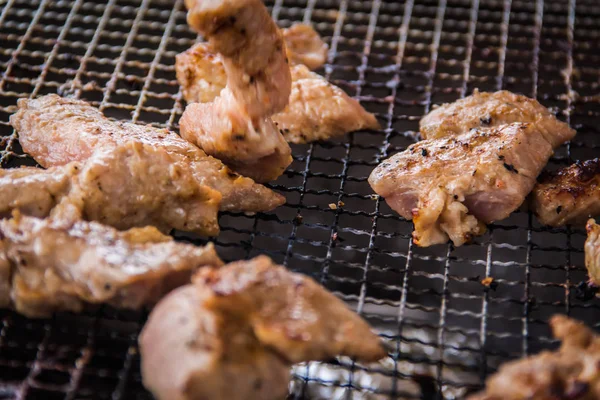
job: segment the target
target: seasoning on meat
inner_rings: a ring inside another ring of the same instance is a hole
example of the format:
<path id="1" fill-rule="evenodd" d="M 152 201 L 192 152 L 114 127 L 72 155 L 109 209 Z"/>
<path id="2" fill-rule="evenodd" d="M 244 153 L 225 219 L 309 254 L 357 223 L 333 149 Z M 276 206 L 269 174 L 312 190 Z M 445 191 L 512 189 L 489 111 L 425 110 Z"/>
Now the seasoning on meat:
<path id="1" fill-rule="evenodd" d="M 221 55 L 207 41 L 195 45 L 186 51 L 177 55 L 175 66 L 177 79 L 182 88 L 184 98 L 188 103 L 197 102 L 212 102 L 227 85 L 227 76 Z M 317 69 L 325 63 L 327 50 L 327 46 L 322 40 L 319 35 L 310 25 L 296 24 L 288 28 L 282 30 L 288 57 L 292 65 L 297 64 L 303 64 L 312 69 Z"/>
<path id="2" fill-rule="evenodd" d="M 106 303 L 117 307 L 136 309 L 153 304 L 169 291 L 189 281 L 191 273 L 201 266 L 220 266 L 222 263 L 211 244 L 201 247 L 175 242 L 152 227 L 136 228 L 122 232 L 98 223 L 55 218 L 41 220 L 33 217 L 22 216 L 16 213 L 13 219 L 0 220 L 0 302 L 3 307 L 12 306 L 19 312 L 29 317 L 46 317 L 57 311 L 81 311 L 86 303 Z"/>
<path id="3" fill-rule="evenodd" d="M 234 400 L 238 399 L 273 400 L 285 398 L 288 388 L 291 364 L 312 360 L 327 360 L 338 355 L 347 355 L 362 361 L 373 361 L 383 358 L 386 354 L 379 339 L 371 330 L 368 324 L 349 309 L 344 303 L 308 277 L 289 272 L 283 267 L 275 265 L 268 257 L 261 256 L 252 260 L 232 263 L 219 269 L 203 269 L 193 278 L 193 284 L 178 289 L 161 301 L 154 309 L 139 339 L 143 382 L 158 400 L 219 399 Z"/>
<path id="4" fill-rule="evenodd" d="M 535 125 L 515 123 L 498 127 L 474 129 L 466 134 L 418 142 L 383 162 L 375 169 L 369 178 L 369 182 L 376 193 L 385 198 L 386 202 L 403 217 L 414 221 L 415 229 L 412 236 L 416 244 L 423 246 L 445 243 L 449 238 L 458 247 L 473 237 L 485 233 L 485 224 L 503 219 L 520 206 L 532 188 L 538 175 L 552 154 L 552 147 Z M 423 158 L 423 149 L 428 156 Z"/>
<path id="5" fill-rule="evenodd" d="M 472 396 L 468 400 L 547 400 L 554 399 L 577 400 L 594 400 L 600 398 L 600 338 L 582 323 L 561 315 L 556 315 L 550 319 L 550 323 L 554 336 L 563 342 L 561 346 L 557 351 L 546 351 L 534 356 L 504 364 L 497 373 L 487 379 L 485 391 Z"/>
<path id="6" fill-rule="evenodd" d="M 572 165 L 544 175 L 532 190 L 532 209 L 542 224 L 556 227 L 568 224 L 584 224 L 588 218 L 600 214 L 600 158 L 576 163 Z"/>
<path id="7" fill-rule="evenodd" d="M 134 141 L 156 148 L 164 149 L 167 153 L 179 159 L 190 172 L 198 184 L 207 186 L 219 192 L 222 197 L 219 209 L 226 211 L 249 212 L 269 211 L 285 202 L 284 198 L 250 179 L 240 176 L 229 169 L 220 161 L 207 155 L 200 149 L 168 130 L 122 122 L 114 122 L 105 117 L 99 110 L 80 100 L 69 99 L 54 95 L 48 95 L 35 99 L 19 99 L 18 104 L 19 111 L 10 117 L 10 123 L 19 132 L 19 141 L 24 150 L 35 158 L 38 163 L 45 167 L 59 166 L 74 161 L 85 161 L 98 151 L 113 150 L 125 142 Z"/>
<path id="8" fill-rule="evenodd" d="M 62 166 L 52 167 L 46 170 L 32 167 L 18 169 L 0 170 L 0 215 L 7 216 L 15 209 L 28 216 L 45 217 L 66 207 L 74 207 L 69 212 L 76 212 L 82 219 L 97 221 L 121 229 L 152 225 L 165 232 L 176 229 L 209 236 L 218 234 L 218 207 L 221 197 L 217 191 L 198 183 L 187 166 L 183 156 L 166 152 L 164 148 L 148 146 L 138 142 L 127 142 L 110 151 L 99 151 L 83 163 L 75 162 Z"/>
<path id="9" fill-rule="evenodd" d="M 600 286 L 600 225 L 598 225 L 594 219 L 589 219 L 586 225 L 587 237 L 584 247 L 585 257 L 585 265 L 588 271 L 589 281 L 596 286 Z"/>
<path id="10" fill-rule="evenodd" d="M 420 120 L 420 132 L 423 139 L 436 139 L 463 134 L 473 128 L 486 127 L 496 127 L 506 124 L 518 122 L 534 125 L 554 148 L 573 138 L 576 133 L 567 124 L 557 119 L 549 110 L 533 99 L 506 91 L 499 91 L 492 93 L 480 92 L 476 90 L 472 95 L 449 104 L 445 104 L 434 110 Z"/>
<path id="11" fill-rule="evenodd" d="M 272 19 L 261 0 L 235 0 L 207 1 L 187 0 L 188 23 L 206 37 L 214 50 L 221 54 L 227 78 L 227 86 L 212 102 L 188 104 L 180 121 L 181 136 L 197 145 L 209 154 L 218 158 L 233 169 L 260 182 L 274 180 L 283 173 L 292 160 L 290 148 L 271 119 L 271 115 L 282 110 L 287 105 L 291 89 L 291 76 L 282 34 Z"/>

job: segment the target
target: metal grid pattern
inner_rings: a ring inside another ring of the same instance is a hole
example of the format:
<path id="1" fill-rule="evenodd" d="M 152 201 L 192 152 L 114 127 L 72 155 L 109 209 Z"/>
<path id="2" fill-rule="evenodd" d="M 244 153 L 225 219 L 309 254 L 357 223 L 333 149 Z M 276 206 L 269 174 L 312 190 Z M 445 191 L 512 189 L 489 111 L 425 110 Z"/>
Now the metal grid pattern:
<path id="1" fill-rule="evenodd" d="M 311 22 L 331 47 L 323 75 L 361 101 L 381 122 L 384 130 L 354 133 L 339 141 L 294 147 L 294 161 L 288 172 L 271 186 L 286 195 L 288 203 L 271 213 L 254 215 L 226 214 L 221 217 L 222 234 L 214 240 L 223 259 L 234 260 L 265 253 L 292 269 L 314 277 L 354 307 L 376 327 L 395 350 L 383 363 L 366 366 L 344 359 L 295 367 L 290 397 L 350 399 L 459 398 L 482 385 L 484 378 L 504 361 L 554 346 L 545 322 L 552 313 L 562 312 L 595 324 L 600 318 L 597 300 L 578 298 L 575 288 L 586 276 L 583 267 L 583 230 L 567 228 L 544 229 L 526 209 L 517 212 L 471 244 L 455 249 L 451 245 L 422 249 L 411 244 L 411 226 L 371 193 L 366 178 L 376 163 L 413 143 L 419 118 L 435 105 L 467 95 L 475 89 L 488 90 L 506 89 L 536 97 L 579 131 L 576 140 L 558 150 L 548 168 L 596 156 L 598 145 L 600 33 L 600 8 L 595 0 L 406 0 L 402 1 L 278 0 L 267 2 L 281 27 L 297 21 Z M 174 74 L 174 57 L 198 39 L 186 26 L 182 0 L 0 0 L 0 161 L 3 167 L 36 164 L 20 150 L 15 133 L 7 122 L 19 98 L 55 92 L 82 98 L 101 108 L 110 117 L 175 129 L 184 105 Z M 0 399 L 151 399 L 141 384 L 136 339 L 146 315 L 100 307 L 79 315 L 59 315 L 46 321 L 28 320 L 8 311 L 0 311 Z M 492 289 L 479 283 L 486 276 L 495 277 Z M 181 240 L 203 241 L 189 236 L 177 235 Z"/>

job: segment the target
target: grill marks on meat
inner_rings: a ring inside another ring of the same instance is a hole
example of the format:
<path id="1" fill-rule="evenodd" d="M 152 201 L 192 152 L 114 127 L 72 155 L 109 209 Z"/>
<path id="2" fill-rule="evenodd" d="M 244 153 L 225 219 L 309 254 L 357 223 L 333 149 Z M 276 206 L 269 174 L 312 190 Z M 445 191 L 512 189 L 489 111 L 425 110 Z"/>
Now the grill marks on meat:
<path id="1" fill-rule="evenodd" d="M 305 143 L 320 140 L 324 140 L 343 135 L 349 132 L 364 129 L 379 129 L 379 124 L 374 115 L 366 111 L 359 102 L 351 98 L 342 90 L 317 74 L 311 73 L 307 68 L 317 68 L 325 62 L 326 44 L 320 40 L 318 34 L 310 26 L 299 24 L 283 30 L 288 46 L 288 55 L 293 64 L 298 64 L 291 67 L 292 85 L 288 107 L 271 117 L 288 142 L 297 143 Z M 176 57 L 176 70 L 178 80 L 183 89 L 184 97 L 188 103 L 200 103 L 212 101 L 226 85 L 224 66 L 219 70 L 217 66 L 221 61 L 220 55 L 214 51 L 210 43 L 200 43 Z M 207 110 L 202 106 L 193 106 L 198 110 Z M 322 54 L 315 54 L 316 49 L 322 49 Z M 193 116 L 186 124 L 193 123 Z M 319 66 L 314 60 L 319 60 Z"/>
<path id="2" fill-rule="evenodd" d="M 192 284 L 174 291 L 155 307 L 139 339 L 142 359 L 142 372 L 144 384 L 159 400 L 210 399 L 248 399 L 267 400 L 284 398 L 288 389 L 289 371 L 292 364 L 312 360 L 326 360 L 338 355 L 347 355 L 363 361 L 375 361 L 386 355 L 381 343 L 365 321 L 348 309 L 346 305 L 311 279 L 288 271 L 283 267 L 274 265 L 268 257 L 261 256 L 252 260 L 233 263 L 219 269 L 204 269 L 195 276 Z"/>
<path id="3" fill-rule="evenodd" d="M 413 235 L 416 244 L 423 246 L 445 243 L 450 238 L 456 246 L 462 245 L 472 237 L 485 233 L 485 224 L 505 218 L 520 206 L 533 187 L 536 178 L 552 154 L 552 147 L 546 140 L 543 134 L 530 124 L 515 123 L 498 127 L 476 129 L 461 135 L 434 140 L 425 140 L 410 146 L 406 151 L 397 154 L 378 165 L 369 178 L 369 182 L 376 193 L 382 196 L 390 206 L 406 219 L 413 219 L 415 227 Z"/>
<path id="4" fill-rule="evenodd" d="M 528 123 L 536 128 L 554 148 L 573 138 L 576 132 L 565 123 L 558 120 L 549 110 L 533 99 L 506 91 L 501 91 L 489 93 L 475 91 L 472 95 L 449 104 L 445 104 L 434 110 L 420 120 L 420 134 L 425 139 L 436 139 L 459 135 L 474 128 L 485 127 L 495 127 L 515 122 Z"/>
<path id="5" fill-rule="evenodd" d="M 600 338 L 591 330 L 581 323 L 562 315 L 557 315 L 551 318 L 550 323 L 554 336 L 563 342 L 561 346 L 557 351 L 545 351 L 535 356 L 507 363 L 501 367 L 497 373 L 487 379 L 485 392 L 469 397 L 469 400 L 542 400 L 553 399 L 576 400 L 592 400 L 600 398 L 600 382 L 598 378 L 600 374 Z"/>
<path id="6" fill-rule="evenodd" d="M 19 110 L 10 119 L 11 124 L 19 133 L 19 140 L 24 150 L 31 155 L 44 167 L 61 166 L 73 161 L 85 162 L 97 151 L 112 151 L 124 143 L 132 141 L 166 151 L 170 156 L 178 159 L 193 176 L 197 184 L 207 186 L 222 194 L 219 210 L 255 212 L 270 210 L 284 203 L 284 198 L 250 179 L 240 176 L 229 169 L 220 161 L 207 155 L 200 149 L 174 133 L 167 130 L 123 122 L 115 122 L 108 119 L 97 109 L 82 101 L 64 98 L 56 95 L 48 95 L 32 100 L 22 99 L 18 101 Z"/>
<path id="7" fill-rule="evenodd" d="M 291 76 L 282 34 L 272 19 L 261 0 L 198 1 L 188 0 L 188 23 L 207 38 L 212 48 L 221 55 L 227 78 L 227 86 L 213 102 L 189 104 L 180 121 L 181 135 L 210 154 L 222 160 L 236 171 L 242 172 L 261 183 L 275 179 L 283 173 L 292 160 L 290 147 L 270 119 L 271 115 L 282 110 L 288 103 L 291 87 Z"/>
<path id="8" fill-rule="evenodd" d="M 597 286 L 600 285 L 600 227 L 594 219 L 589 219 L 586 225 L 587 237 L 584 247 L 585 257 L 585 265 L 588 271 L 590 281 Z"/>
<path id="9" fill-rule="evenodd" d="M 596 159 L 580 162 L 552 173 L 546 174 L 535 187 L 532 193 L 532 209 L 542 224 L 553 226 L 560 226 L 568 224 L 584 224 L 589 217 L 600 214 L 600 159 Z"/>
<path id="10" fill-rule="evenodd" d="M 216 254 L 212 245 L 200 247 L 175 242 L 152 227 L 136 228 L 122 232 L 98 223 L 81 221 L 74 222 L 58 219 L 39 219 L 16 214 L 13 219 L 0 221 L 0 279 L 0 300 L 4 307 L 11 306 L 28 317 L 46 317 L 57 311 L 81 311 L 86 303 L 106 303 L 117 307 L 137 309 L 154 303 L 170 290 L 188 282 L 193 271 L 202 266 L 219 266 L 223 263 Z"/>

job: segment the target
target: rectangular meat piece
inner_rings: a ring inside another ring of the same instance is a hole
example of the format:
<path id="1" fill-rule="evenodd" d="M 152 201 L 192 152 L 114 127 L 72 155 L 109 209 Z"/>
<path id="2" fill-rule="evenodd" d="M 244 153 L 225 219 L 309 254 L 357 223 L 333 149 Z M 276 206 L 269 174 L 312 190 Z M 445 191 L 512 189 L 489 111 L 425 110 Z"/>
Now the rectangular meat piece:
<path id="1" fill-rule="evenodd" d="M 216 254 L 212 245 L 201 247 L 175 242 L 152 227 L 136 228 L 123 232 L 95 222 L 74 222 L 58 219 L 39 219 L 16 214 L 14 218 L 0 221 L 0 277 L 5 278 L 10 268 L 10 279 L 2 281 L 0 297 L 6 307 L 8 302 L 19 312 L 29 317 L 46 317 L 57 311 L 81 311 L 86 303 L 102 303 L 124 308 L 138 309 L 155 303 L 168 291 L 189 281 L 192 272 L 203 266 L 219 266 L 223 263 Z"/>
<path id="2" fill-rule="evenodd" d="M 519 207 L 533 187 L 536 178 L 552 154 L 552 147 L 535 125 L 516 123 L 499 127 L 475 129 L 465 134 L 438 139 L 420 141 L 379 164 L 368 179 L 376 193 L 385 198 L 386 202 L 403 217 L 414 221 L 415 229 L 412 236 L 418 246 L 428 246 L 446 242 L 449 237 L 456 246 L 462 245 L 473 237 L 485 233 L 485 224 L 504 219 Z"/>
<path id="3" fill-rule="evenodd" d="M 590 282 L 597 286 L 600 286 L 600 225 L 598 225 L 594 219 L 589 219 L 586 225 L 587 237 L 584 247 L 585 257 L 585 265 L 588 271 L 589 278 Z"/>
<path id="4" fill-rule="evenodd" d="M 576 163 L 572 165 L 544 175 L 535 186 L 532 193 L 531 203 L 532 209 L 542 224 L 556 227 L 568 224 L 584 224 L 589 218 L 600 214 L 600 158 Z"/>
<path id="5" fill-rule="evenodd" d="M 495 127 L 516 122 L 527 123 L 535 126 L 537 130 L 541 132 L 554 149 L 574 137 L 576 132 L 565 123 L 559 120 L 546 108 L 536 100 L 504 90 L 492 93 L 480 92 L 476 90 L 472 95 L 449 104 L 445 104 L 434 110 L 420 120 L 420 132 L 423 139 L 436 139 L 463 134 L 473 128 L 486 127 Z"/>
<path id="6" fill-rule="evenodd" d="M 38 163 L 45 167 L 65 165 L 73 161 L 86 161 L 97 151 L 113 150 L 125 142 L 135 141 L 156 148 L 162 148 L 168 153 L 180 158 L 200 185 L 208 186 L 221 194 L 220 210 L 243 212 L 268 211 L 284 203 L 285 199 L 267 188 L 233 172 L 220 161 L 207 155 L 200 149 L 174 133 L 167 130 L 125 122 L 117 122 L 109 120 L 97 109 L 82 101 L 60 97 L 52 94 L 35 99 L 20 99 L 18 103 L 19 111 L 10 117 L 10 123 L 19 132 L 19 141 L 24 150 L 35 158 Z"/>

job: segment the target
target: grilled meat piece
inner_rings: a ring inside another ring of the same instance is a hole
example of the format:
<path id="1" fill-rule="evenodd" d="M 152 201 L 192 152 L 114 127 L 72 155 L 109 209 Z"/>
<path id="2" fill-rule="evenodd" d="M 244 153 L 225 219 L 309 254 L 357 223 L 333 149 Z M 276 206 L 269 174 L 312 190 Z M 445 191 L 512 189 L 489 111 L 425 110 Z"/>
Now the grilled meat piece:
<path id="1" fill-rule="evenodd" d="M 227 84 L 236 100 L 252 120 L 260 119 L 282 110 L 287 105 L 291 88 L 291 78 L 283 35 L 271 17 L 262 0 L 186 0 L 185 4 L 189 11 L 187 16 L 188 24 L 206 38 L 214 50 L 222 55 L 227 77 Z"/>
<path id="2" fill-rule="evenodd" d="M 222 160 L 236 171 L 241 172 L 258 181 L 262 182 L 277 179 L 292 161 L 290 148 L 269 117 L 274 113 L 282 110 L 288 103 L 291 87 L 291 76 L 282 35 L 261 0 L 232 0 L 210 1 L 187 0 L 189 24 L 205 36 L 211 45 L 222 57 L 227 79 L 227 86 L 214 101 L 207 103 L 197 103 L 188 105 L 180 121 L 181 134 L 184 138 L 197 145 L 209 154 Z"/>
<path id="3" fill-rule="evenodd" d="M 0 261 L 0 276 L 6 277 L 6 264 L 10 264 L 10 279 L 1 285 L 0 299 L 9 299 L 18 312 L 30 317 L 46 317 L 57 311 L 81 311 L 85 303 L 106 303 L 117 307 L 137 309 L 154 303 L 170 290 L 188 282 L 193 271 L 202 266 L 219 266 L 223 263 L 216 254 L 212 245 L 200 247 L 175 242 L 152 227 L 136 228 L 122 232 L 98 223 L 81 221 L 75 222 L 58 219 L 40 219 L 17 215 L 13 219 L 0 221 L 1 250 Z"/>
<path id="4" fill-rule="evenodd" d="M 532 193 L 532 209 L 542 224 L 553 226 L 560 226 L 568 224 L 583 224 L 590 217 L 600 214 L 600 159 L 597 158 L 583 162 L 578 162 L 573 165 L 545 175 L 535 187 Z"/>
<path id="5" fill-rule="evenodd" d="M 271 119 L 267 117 L 252 121 L 233 97 L 228 86 L 212 103 L 193 103 L 188 105 L 179 123 L 182 137 L 201 148 L 209 154 L 218 158 L 237 172 L 250 177 L 258 182 L 267 182 L 278 178 L 292 161 L 291 149 Z"/>
<path id="6" fill-rule="evenodd" d="M 561 346 L 557 351 L 545 351 L 535 356 L 507 363 L 501 367 L 497 373 L 487 379 L 485 392 L 469 397 L 469 400 L 548 400 L 552 399 L 593 400 L 600 398 L 600 338 L 582 323 L 561 315 L 556 315 L 549 321 L 555 337 L 563 342 Z"/>
<path id="7" fill-rule="evenodd" d="M 220 269 L 206 269 L 195 276 L 192 284 L 175 291 L 158 304 L 152 313 L 139 339 L 144 384 L 159 400 L 212 399 L 250 399 L 263 400 L 284 398 L 288 388 L 289 370 L 292 364 L 310 360 L 326 360 L 338 355 L 348 355 L 364 361 L 377 360 L 387 355 L 377 336 L 372 333 L 367 323 L 347 308 L 345 304 L 309 278 L 289 272 L 283 267 L 274 265 L 268 257 L 261 256 L 252 260 L 232 263 Z"/>
<path id="8" fill-rule="evenodd" d="M 26 215 L 38 217 L 45 217 L 52 213 L 62 213 L 67 206 L 69 211 L 83 219 L 97 221 L 121 229 L 152 225 L 166 232 L 175 229 L 206 235 L 216 235 L 219 231 L 217 219 L 220 194 L 214 190 L 199 184 L 190 171 L 183 156 L 168 153 L 164 150 L 136 142 L 129 142 L 109 151 L 96 153 L 84 163 L 75 162 L 45 170 L 32 167 L 0 171 L 0 213 L 6 217 L 15 209 Z"/>
<path id="9" fill-rule="evenodd" d="M 495 127 L 515 122 L 528 123 L 536 126 L 537 130 L 541 132 L 554 149 L 574 137 L 576 132 L 565 123 L 560 121 L 546 108 L 537 101 L 524 96 L 515 94 L 508 91 L 500 91 L 493 93 L 483 93 L 476 91 L 472 95 L 449 104 L 442 105 L 421 119 L 420 124 L 420 134 L 425 139 L 436 139 L 463 134 L 473 128 L 486 127 Z"/>
<path id="10" fill-rule="evenodd" d="M 292 80 L 292 90 L 288 106 L 282 111 L 272 116 L 272 120 L 288 142 L 297 143 L 305 143 L 340 136 L 352 131 L 363 129 L 379 129 L 379 124 L 374 115 L 366 111 L 359 102 L 351 98 L 342 90 L 319 75 L 311 72 L 303 65 L 291 66 Z M 225 88 L 224 72 L 218 70 L 216 66 L 220 60 L 219 56 L 212 53 L 207 43 L 199 43 L 184 53 L 178 55 L 176 67 L 178 79 L 188 103 L 212 101 Z M 183 136 L 185 131 L 184 126 L 191 125 L 200 118 L 204 118 L 210 107 L 190 104 L 188 108 L 197 110 L 192 113 L 185 113 L 181 122 Z M 189 132 L 187 139 L 195 142 L 201 138 L 205 141 L 214 141 L 199 126 Z M 220 124 L 226 123 L 227 127 L 218 129 L 226 132 L 230 142 L 235 120 L 229 117 L 222 117 L 216 122 Z M 216 129 L 205 122 L 206 131 L 212 132 Z M 205 150 L 210 143 L 200 144 Z M 233 144 L 231 153 L 235 153 L 235 143 Z M 218 109 L 230 110 L 221 105 Z M 237 131 L 244 131 L 241 126 Z M 227 97 L 226 93 L 220 97 Z"/>
<path id="11" fill-rule="evenodd" d="M 465 134 L 439 139 L 421 141 L 378 165 L 369 178 L 369 182 L 376 193 L 382 196 L 390 206 L 406 219 L 413 219 L 415 227 L 413 235 L 416 245 L 425 246 L 443 243 L 449 238 L 459 247 L 472 237 L 485 233 L 485 224 L 505 218 L 519 207 L 534 185 L 536 178 L 552 154 L 552 147 L 535 125 L 515 123 L 498 127 L 476 129 Z"/>
<path id="12" fill-rule="evenodd" d="M 274 121 L 282 132 L 286 140 L 293 143 L 306 143 L 341 136 L 349 132 L 365 129 L 379 129 L 379 124 L 375 116 L 364 109 L 359 102 L 349 96 L 342 90 L 317 74 L 310 71 L 303 65 L 298 65 L 291 68 L 293 80 L 290 102 L 284 111 L 273 116 Z"/>
<path id="13" fill-rule="evenodd" d="M 589 278 L 592 283 L 597 286 L 600 286 L 600 226 L 596 223 L 594 219 L 589 219 L 586 225 L 586 230 L 588 235 L 584 246 L 585 254 L 585 265 L 588 271 Z"/>
<path id="14" fill-rule="evenodd" d="M 114 149 L 125 142 L 134 141 L 165 150 L 173 156 L 181 159 L 199 184 L 207 186 L 221 193 L 220 210 L 254 212 L 271 210 L 285 202 L 284 198 L 250 179 L 236 174 L 216 159 L 206 155 L 203 151 L 172 132 L 166 130 L 124 122 L 115 122 L 108 119 L 97 109 L 82 101 L 64 98 L 56 95 L 47 95 L 33 100 L 23 99 L 18 100 L 19 111 L 10 117 L 10 123 L 19 133 L 19 141 L 25 151 L 30 154 L 44 167 L 61 166 L 73 161 L 85 161 L 97 151 Z"/>
<path id="15" fill-rule="evenodd" d="M 188 103 L 197 102 L 212 102 L 227 85 L 227 77 L 221 56 L 207 41 L 195 45 L 186 51 L 176 56 L 175 70 L 177 78 L 183 90 L 183 96 Z M 286 44 L 287 54 L 292 64 L 303 64 L 312 69 L 317 69 L 323 65 L 326 59 L 327 47 L 318 34 L 310 25 L 296 24 L 291 27 L 282 31 Z"/>
<path id="16" fill-rule="evenodd" d="M 315 70 L 321 67 L 325 64 L 327 58 L 328 46 L 321 38 L 319 34 L 310 25 L 297 23 L 288 28 L 282 30 L 283 35 L 286 46 L 288 59 L 292 65 L 304 65 L 310 69 Z"/>

